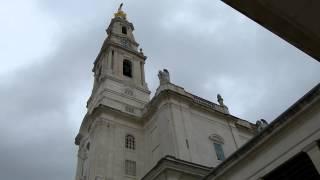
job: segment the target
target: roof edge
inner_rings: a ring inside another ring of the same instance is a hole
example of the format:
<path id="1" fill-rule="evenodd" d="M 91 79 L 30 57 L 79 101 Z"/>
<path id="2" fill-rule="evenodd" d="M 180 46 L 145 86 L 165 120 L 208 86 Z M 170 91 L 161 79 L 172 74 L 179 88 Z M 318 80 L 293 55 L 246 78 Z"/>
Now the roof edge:
<path id="1" fill-rule="evenodd" d="M 292 116 L 296 115 L 305 110 L 306 106 L 311 104 L 315 102 L 320 96 L 320 83 L 319 83 L 285 111 L 281 114 L 273 121 L 263 130 L 244 145 L 232 154 L 224 161 L 219 165 L 209 174 L 204 179 L 206 180 L 210 178 L 214 177 L 224 170 L 225 169 L 231 167 L 229 166 L 233 166 L 232 162 L 241 158 L 249 151 L 255 148 L 261 140 L 267 139 L 271 133 L 280 128 L 281 128 L 284 123 L 290 121 Z"/>

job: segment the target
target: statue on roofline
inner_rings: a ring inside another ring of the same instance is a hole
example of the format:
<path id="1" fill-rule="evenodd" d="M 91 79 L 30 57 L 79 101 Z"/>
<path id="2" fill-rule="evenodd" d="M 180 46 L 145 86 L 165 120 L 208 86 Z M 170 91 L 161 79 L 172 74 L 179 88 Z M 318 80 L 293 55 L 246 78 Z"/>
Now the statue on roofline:
<path id="1" fill-rule="evenodd" d="M 262 119 L 258 120 L 256 122 L 257 131 L 260 132 L 268 126 L 268 122 L 266 120 Z"/>
<path id="2" fill-rule="evenodd" d="M 160 70 L 158 74 L 159 82 L 160 80 L 160 85 L 164 85 L 165 84 L 170 83 L 170 75 L 168 70 L 167 69 L 163 69 L 163 71 Z"/>
<path id="3" fill-rule="evenodd" d="M 223 99 L 221 95 L 219 94 L 217 94 L 217 98 L 218 102 L 220 105 L 221 106 L 225 106 L 223 102 Z"/>

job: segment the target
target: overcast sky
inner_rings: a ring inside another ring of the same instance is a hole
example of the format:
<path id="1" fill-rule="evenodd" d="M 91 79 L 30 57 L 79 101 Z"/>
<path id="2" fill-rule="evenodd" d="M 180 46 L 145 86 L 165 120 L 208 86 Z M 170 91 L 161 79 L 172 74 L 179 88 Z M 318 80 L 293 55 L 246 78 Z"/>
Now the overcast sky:
<path id="1" fill-rule="evenodd" d="M 93 76 L 92 72 L 93 62 L 106 36 L 105 30 L 121 1 L 101 0 L 27 0 L 11 0 L 0 3 L 0 100 L 0 119 L 1 123 L 0 130 L 1 143 L 0 148 L 0 171 L 1 179 L 8 180 L 28 179 L 33 180 L 67 180 L 74 178 L 75 172 L 77 148 L 73 143 L 83 117 L 86 111 L 85 106 L 91 91 Z M 166 68 L 170 71 L 172 82 L 199 96 L 215 102 L 217 93 L 222 95 L 230 111 L 234 115 L 252 122 L 261 118 L 271 121 L 320 81 L 320 64 L 316 61 L 231 8 L 220 1 L 204 0 L 195 0 L 173 1 L 169 0 L 153 1 L 144 0 L 136 1 L 124 1 L 124 10 L 135 27 L 134 35 L 148 57 L 145 69 L 149 87 L 153 93 L 158 85 L 157 73 L 159 69 Z"/>

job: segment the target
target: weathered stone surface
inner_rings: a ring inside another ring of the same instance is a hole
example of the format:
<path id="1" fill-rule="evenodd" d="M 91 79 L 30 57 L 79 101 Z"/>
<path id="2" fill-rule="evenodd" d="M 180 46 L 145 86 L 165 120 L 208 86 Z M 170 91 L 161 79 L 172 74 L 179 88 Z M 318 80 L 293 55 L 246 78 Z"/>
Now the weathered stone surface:
<path id="1" fill-rule="evenodd" d="M 208 172 L 209 167 L 214 167 L 221 163 L 217 158 L 212 139 L 208 138 L 214 134 L 221 138 L 224 153 L 227 157 L 253 136 L 255 131 L 255 126 L 249 122 L 245 123 L 240 119 L 230 115 L 227 108 L 223 103 L 219 105 L 189 93 L 182 88 L 170 82 L 169 72 L 165 70 L 159 73 L 160 84 L 153 98 L 149 98 L 150 92 L 147 87 L 144 76 L 144 62 L 146 58 L 141 51 L 137 52 L 138 46 L 132 34 L 133 26 L 123 15 L 118 14 L 111 22 L 107 30 L 108 35 L 96 60 L 93 69 L 95 80 L 92 94 L 87 104 L 88 111 L 82 123 L 76 143 L 79 147 L 79 156 L 77 169 L 76 180 L 84 179 L 88 180 L 107 179 L 119 180 L 132 179 L 140 179 L 157 164 L 160 159 L 168 155 L 173 156 L 178 159 L 175 163 L 186 161 L 185 166 L 181 165 L 181 170 L 190 169 L 189 164 L 199 164 L 207 168 L 195 170 L 193 174 L 183 174 L 180 170 L 164 172 L 164 176 L 168 179 L 196 179 L 204 176 L 204 172 Z M 125 160 L 136 161 L 136 176 L 125 175 Z M 132 62 L 132 78 L 124 76 L 122 64 L 125 59 Z M 135 149 L 129 149 L 125 148 L 125 137 L 129 134 L 135 137 Z M 161 179 L 162 175 L 156 178 Z M 126 31 L 121 30 L 125 27 Z"/>

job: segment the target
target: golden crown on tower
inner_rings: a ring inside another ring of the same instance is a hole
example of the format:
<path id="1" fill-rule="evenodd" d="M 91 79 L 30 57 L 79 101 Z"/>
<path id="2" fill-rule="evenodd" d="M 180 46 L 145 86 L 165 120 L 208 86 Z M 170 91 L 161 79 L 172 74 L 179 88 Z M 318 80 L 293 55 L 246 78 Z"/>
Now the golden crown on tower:
<path id="1" fill-rule="evenodd" d="M 115 17 L 119 17 L 125 19 L 126 19 L 126 12 L 125 14 L 122 10 L 123 3 L 121 3 L 119 7 L 117 12 L 115 13 L 114 14 Z"/>

